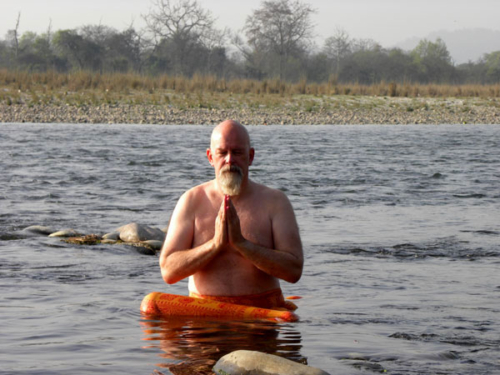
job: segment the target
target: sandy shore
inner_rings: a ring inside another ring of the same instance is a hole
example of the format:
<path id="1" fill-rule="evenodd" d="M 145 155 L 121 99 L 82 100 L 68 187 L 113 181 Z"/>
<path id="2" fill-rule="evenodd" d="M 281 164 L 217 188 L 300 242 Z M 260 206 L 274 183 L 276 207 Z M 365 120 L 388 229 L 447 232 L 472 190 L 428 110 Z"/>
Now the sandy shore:
<path id="1" fill-rule="evenodd" d="M 492 99 L 468 98 L 464 99 L 450 98 L 402 98 L 345 96 L 341 97 L 308 98 L 305 106 L 306 99 L 299 97 L 287 99 L 270 107 L 265 105 L 253 106 L 243 103 L 237 103 L 226 109 L 216 108 L 183 108 L 173 105 L 149 104 L 133 104 L 121 103 L 92 105 L 50 104 L 30 104 L 22 103 L 12 104 L 0 103 L 0 123 L 84 123 L 117 124 L 216 124 L 227 118 L 237 119 L 244 124 L 304 124 L 308 125 L 321 124 L 500 124 L 500 101 Z"/>

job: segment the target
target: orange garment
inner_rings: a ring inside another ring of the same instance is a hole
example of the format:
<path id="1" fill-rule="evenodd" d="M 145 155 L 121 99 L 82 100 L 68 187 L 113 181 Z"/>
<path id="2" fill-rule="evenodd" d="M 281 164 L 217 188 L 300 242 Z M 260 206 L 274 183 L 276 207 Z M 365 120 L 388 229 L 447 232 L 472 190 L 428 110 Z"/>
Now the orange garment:
<path id="1" fill-rule="evenodd" d="M 142 313 L 152 316 L 177 316 L 210 317 L 226 319 L 264 320 L 294 322 L 298 320 L 298 316 L 294 312 L 281 308 L 271 309 L 227 303 L 208 299 L 196 298 L 157 292 L 153 292 L 144 297 L 140 308 Z"/>
<path id="2" fill-rule="evenodd" d="M 211 300 L 219 302 L 241 305 L 278 310 L 296 310 L 297 306 L 293 303 L 284 299 L 281 289 L 277 288 L 262 293 L 237 296 L 216 296 L 204 295 L 194 292 L 190 292 L 189 296 L 191 297 Z"/>

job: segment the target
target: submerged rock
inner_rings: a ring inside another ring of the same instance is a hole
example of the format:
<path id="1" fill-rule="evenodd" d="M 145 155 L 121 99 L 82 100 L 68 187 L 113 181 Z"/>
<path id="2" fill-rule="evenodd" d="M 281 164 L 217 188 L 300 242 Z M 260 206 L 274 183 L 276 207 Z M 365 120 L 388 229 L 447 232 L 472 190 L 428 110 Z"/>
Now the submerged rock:
<path id="1" fill-rule="evenodd" d="M 94 234 L 89 235 L 77 237 L 70 237 L 64 240 L 65 242 L 70 243 L 82 245 L 93 245 L 100 244 L 102 240 L 103 239 L 99 236 Z"/>
<path id="2" fill-rule="evenodd" d="M 32 233 L 36 234 L 45 235 L 49 235 L 57 231 L 53 229 L 53 228 L 45 226 L 38 225 L 34 225 L 23 229 L 23 231 Z"/>
<path id="3" fill-rule="evenodd" d="M 80 233 L 73 229 L 64 229 L 66 230 L 61 230 L 50 234 L 49 237 L 75 237 L 80 236 Z"/>
<path id="4" fill-rule="evenodd" d="M 158 228 L 150 227 L 145 225 L 141 225 L 136 223 L 131 223 L 118 228 L 116 231 L 120 233 L 120 239 L 125 242 L 137 243 L 143 241 L 154 240 L 163 242 L 165 238 L 166 234 Z"/>
<path id="5" fill-rule="evenodd" d="M 143 241 L 139 243 L 142 244 L 143 244 L 150 248 L 154 250 L 161 250 L 163 243 L 163 241 L 153 240 L 149 240 L 147 241 Z"/>
<path id="6" fill-rule="evenodd" d="M 256 374 L 277 375 L 329 375 L 328 373 L 320 369 L 301 364 L 281 357 L 255 351 L 239 350 L 228 354 L 219 359 L 212 370 L 217 374 L 226 375 L 252 375 Z"/>
<path id="7" fill-rule="evenodd" d="M 157 251 L 149 246 L 143 242 L 139 242 L 141 243 L 125 243 L 123 244 L 128 245 L 134 247 L 137 252 L 143 255 L 148 255 L 152 256 L 157 254 Z"/>

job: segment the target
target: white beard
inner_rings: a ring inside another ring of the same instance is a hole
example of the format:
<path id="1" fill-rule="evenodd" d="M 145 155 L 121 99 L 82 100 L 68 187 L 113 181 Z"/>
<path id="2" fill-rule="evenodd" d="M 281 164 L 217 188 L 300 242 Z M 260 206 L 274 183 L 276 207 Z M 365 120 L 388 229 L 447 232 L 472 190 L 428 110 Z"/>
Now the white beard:
<path id="1" fill-rule="evenodd" d="M 240 167 L 234 166 L 226 166 L 221 169 L 219 173 L 218 184 L 221 190 L 224 195 L 235 196 L 239 195 L 241 191 L 241 187 L 243 179 L 243 173 Z"/>

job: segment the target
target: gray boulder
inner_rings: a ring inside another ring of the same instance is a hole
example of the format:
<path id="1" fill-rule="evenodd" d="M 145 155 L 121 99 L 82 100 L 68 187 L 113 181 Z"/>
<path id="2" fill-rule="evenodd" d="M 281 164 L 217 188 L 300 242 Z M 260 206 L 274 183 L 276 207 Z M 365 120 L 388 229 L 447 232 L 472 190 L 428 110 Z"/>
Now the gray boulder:
<path id="1" fill-rule="evenodd" d="M 222 375 L 256 375 L 260 374 L 271 375 L 328 375 L 328 373 L 320 369 L 301 364 L 281 357 L 255 351 L 239 350 L 228 354 L 219 359 L 213 368 L 214 373 Z"/>
<path id="2" fill-rule="evenodd" d="M 160 241 L 164 241 L 166 234 L 157 228 L 151 227 L 145 225 L 141 225 L 136 223 L 131 223 L 118 228 L 116 231 L 120 233 L 120 239 L 125 242 L 138 242 L 151 240 Z"/>

